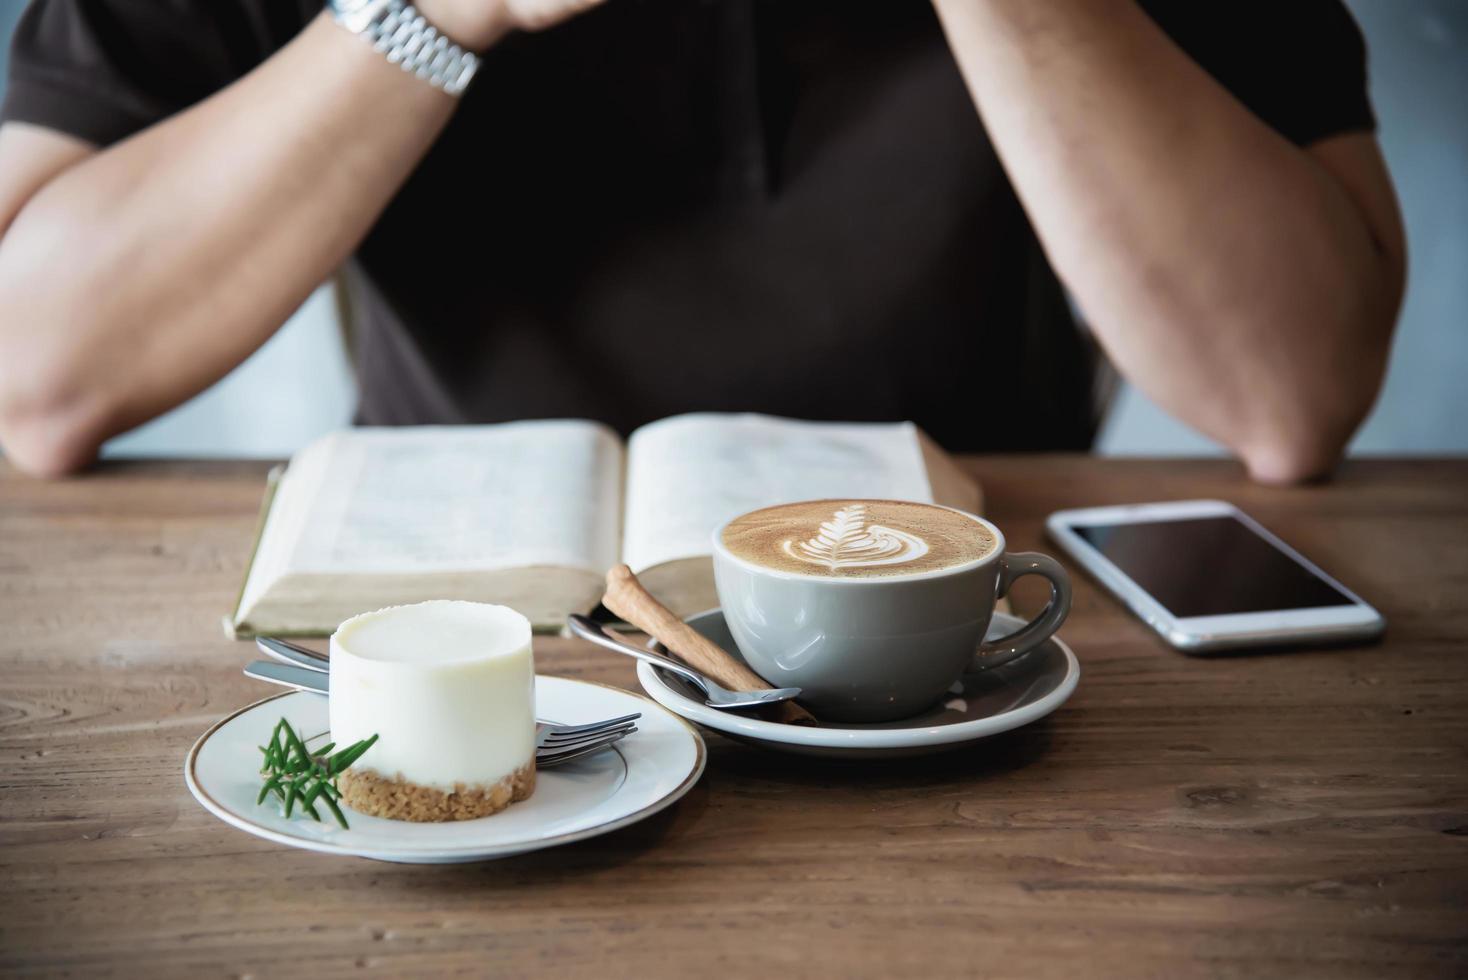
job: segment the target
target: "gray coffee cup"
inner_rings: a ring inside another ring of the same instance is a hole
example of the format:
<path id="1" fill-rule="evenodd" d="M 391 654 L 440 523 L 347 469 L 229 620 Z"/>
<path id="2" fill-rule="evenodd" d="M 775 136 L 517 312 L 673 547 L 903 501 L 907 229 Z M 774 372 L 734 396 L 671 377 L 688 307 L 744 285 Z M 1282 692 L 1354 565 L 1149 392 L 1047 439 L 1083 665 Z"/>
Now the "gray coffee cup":
<path id="1" fill-rule="evenodd" d="M 724 617 L 745 661 L 772 685 L 802 687 L 801 702 L 820 718 L 836 721 L 876 722 L 908 717 L 934 704 L 966 672 L 975 666 L 996 667 L 1020 657 L 1048 639 L 1067 617 L 1072 596 L 1068 575 L 1058 562 L 1040 553 L 1006 553 L 1003 532 L 982 518 L 966 515 L 993 534 L 997 545 L 980 559 L 945 568 L 911 574 L 856 578 L 792 573 L 755 564 L 731 553 L 723 543 L 723 526 L 713 533 L 713 558 L 716 586 Z M 1019 577 L 1035 574 L 1050 580 L 1051 598 L 1039 615 L 1015 633 L 982 643 L 996 603 Z"/>

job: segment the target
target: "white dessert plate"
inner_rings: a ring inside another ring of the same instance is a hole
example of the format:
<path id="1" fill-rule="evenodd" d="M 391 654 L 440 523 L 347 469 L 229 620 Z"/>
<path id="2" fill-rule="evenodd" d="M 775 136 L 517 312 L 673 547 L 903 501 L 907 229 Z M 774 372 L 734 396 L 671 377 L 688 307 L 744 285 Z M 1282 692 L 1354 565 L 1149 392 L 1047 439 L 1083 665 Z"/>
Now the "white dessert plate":
<path id="1" fill-rule="evenodd" d="M 1076 656 L 1058 636 L 1008 665 L 963 676 L 941 703 L 914 717 L 874 724 L 831 723 L 814 726 L 797 726 L 762 720 L 749 714 L 710 708 L 687 682 L 644 661 L 637 664 L 638 681 L 654 700 L 678 714 L 729 737 L 769 749 L 816 756 L 864 758 L 920 755 L 957 749 L 981 739 L 1026 725 L 1055 711 L 1069 698 L 1079 681 L 1080 669 Z M 718 609 L 688 618 L 687 623 L 737 657 L 741 655 Z M 988 631 L 992 639 L 1019 629 L 1025 621 L 996 611 Z M 662 646 L 653 642 L 649 648 L 664 653 Z"/>
<path id="2" fill-rule="evenodd" d="M 260 749 L 282 716 L 309 735 L 328 729 L 328 700 L 316 694 L 289 692 L 259 701 L 227 716 L 203 734 L 188 753 L 184 774 L 191 793 L 209 811 L 236 828 L 275 842 L 314 851 L 407 863 L 461 863 L 502 857 L 600 835 L 642 820 L 675 802 L 693 786 L 705 767 L 704 741 L 693 726 L 639 694 L 584 681 L 536 675 L 536 717 L 559 724 L 585 723 L 641 711 L 638 730 L 606 751 L 538 774 L 534 795 L 497 814 L 474 820 L 441 823 L 415 823 L 371 817 L 342 806 L 351 828 L 343 830 L 327 813 L 320 824 L 298 813 L 288 820 L 271 800 L 258 806 Z"/>

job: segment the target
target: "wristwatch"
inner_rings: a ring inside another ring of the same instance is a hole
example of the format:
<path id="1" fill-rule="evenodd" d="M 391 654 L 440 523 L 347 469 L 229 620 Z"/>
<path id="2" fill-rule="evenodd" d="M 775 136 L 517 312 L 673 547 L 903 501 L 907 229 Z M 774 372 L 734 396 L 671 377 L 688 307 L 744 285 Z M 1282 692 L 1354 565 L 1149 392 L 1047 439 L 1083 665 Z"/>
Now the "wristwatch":
<path id="1" fill-rule="evenodd" d="M 348 30 L 365 38 L 392 63 L 456 97 L 464 91 L 477 70 L 480 58 L 452 42 L 432 25 L 407 0 L 327 0 L 327 7 L 336 21 Z"/>

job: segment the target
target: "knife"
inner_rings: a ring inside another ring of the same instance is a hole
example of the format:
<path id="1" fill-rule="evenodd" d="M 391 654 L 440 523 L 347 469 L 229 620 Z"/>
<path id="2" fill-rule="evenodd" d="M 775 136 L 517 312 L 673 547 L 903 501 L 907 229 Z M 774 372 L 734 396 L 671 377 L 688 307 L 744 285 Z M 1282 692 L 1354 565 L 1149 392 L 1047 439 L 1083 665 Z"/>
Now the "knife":
<path id="1" fill-rule="evenodd" d="M 329 658 L 305 647 L 272 637 L 261 636 L 256 638 L 256 643 L 260 651 L 276 659 L 315 671 L 325 672 L 329 670 Z"/>
<path id="2" fill-rule="evenodd" d="M 256 679 L 306 692 L 327 695 L 329 691 L 329 675 L 321 670 L 270 661 L 256 660 L 244 668 L 245 675 Z"/>

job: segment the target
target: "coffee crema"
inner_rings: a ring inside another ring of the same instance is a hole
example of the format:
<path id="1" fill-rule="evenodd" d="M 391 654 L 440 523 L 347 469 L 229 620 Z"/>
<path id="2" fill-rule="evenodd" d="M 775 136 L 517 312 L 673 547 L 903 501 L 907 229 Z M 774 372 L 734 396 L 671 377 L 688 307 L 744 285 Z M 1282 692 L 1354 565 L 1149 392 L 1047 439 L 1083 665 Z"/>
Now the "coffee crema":
<path id="1" fill-rule="evenodd" d="M 964 513 L 933 505 L 902 501 L 834 499 L 785 504 L 754 511 L 732 520 L 722 531 L 721 541 L 731 554 L 752 564 L 783 572 L 822 577 L 851 578 L 893 577 L 940 570 L 980 560 L 996 550 L 997 538 L 989 528 Z"/>

